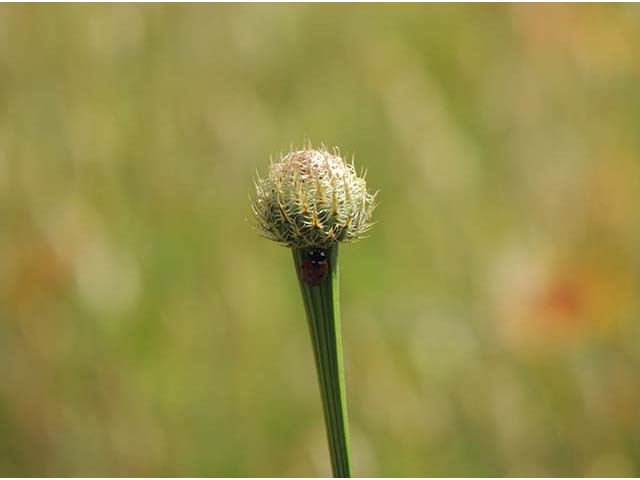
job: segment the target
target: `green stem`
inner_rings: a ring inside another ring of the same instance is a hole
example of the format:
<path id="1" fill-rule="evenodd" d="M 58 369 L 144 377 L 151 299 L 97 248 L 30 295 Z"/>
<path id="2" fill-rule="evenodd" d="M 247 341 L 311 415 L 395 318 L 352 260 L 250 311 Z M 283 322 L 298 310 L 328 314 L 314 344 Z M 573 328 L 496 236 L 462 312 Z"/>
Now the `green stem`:
<path id="1" fill-rule="evenodd" d="M 350 452 L 345 383 L 343 365 L 339 304 L 338 245 L 336 244 L 327 250 L 329 269 L 327 277 L 317 286 L 309 286 L 302 280 L 301 269 L 304 253 L 301 249 L 293 249 L 293 257 L 304 302 L 314 351 L 315 364 L 319 382 L 333 473 L 334 477 L 342 478 L 351 477 Z"/>

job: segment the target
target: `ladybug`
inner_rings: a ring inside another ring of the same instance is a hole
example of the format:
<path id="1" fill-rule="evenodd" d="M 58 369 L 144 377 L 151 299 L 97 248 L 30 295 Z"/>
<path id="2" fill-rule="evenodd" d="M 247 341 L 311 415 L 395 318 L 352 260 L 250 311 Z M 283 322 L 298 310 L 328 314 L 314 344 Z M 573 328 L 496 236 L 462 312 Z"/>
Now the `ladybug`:
<path id="1" fill-rule="evenodd" d="M 329 270 L 326 251 L 320 248 L 311 248 L 305 252 L 301 265 L 301 273 L 303 281 L 310 286 L 317 286 L 326 278 Z"/>

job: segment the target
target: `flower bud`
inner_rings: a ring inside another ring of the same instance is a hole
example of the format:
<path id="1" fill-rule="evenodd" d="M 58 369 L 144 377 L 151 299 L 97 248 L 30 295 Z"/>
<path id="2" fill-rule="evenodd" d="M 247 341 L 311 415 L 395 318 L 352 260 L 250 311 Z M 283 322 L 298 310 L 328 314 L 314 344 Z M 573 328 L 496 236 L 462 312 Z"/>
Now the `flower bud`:
<path id="1" fill-rule="evenodd" d="M 256 195 L 251 206 L 258 225 L 264 236 L 282 244 L 297 248 L 315 247 L 326 248 L 335 242 L 350 242 L 362 237 L 371 226 L 372 213 L 375 207 L 375 195 L 368 193 L 364 176 L 358 176 L 353 165 L 343 161 L 337 150 L 330 152 L 323 148 L 316 150 L 311 149 L 290 152 L 271 164 L 268 177 L 256 179 Z"/>

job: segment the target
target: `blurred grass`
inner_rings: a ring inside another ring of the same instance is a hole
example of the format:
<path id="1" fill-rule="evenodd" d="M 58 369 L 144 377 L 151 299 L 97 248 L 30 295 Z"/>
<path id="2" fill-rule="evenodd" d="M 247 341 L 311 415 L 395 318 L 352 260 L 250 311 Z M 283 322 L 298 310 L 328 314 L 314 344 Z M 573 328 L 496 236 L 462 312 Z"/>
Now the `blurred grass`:
<path id="1" fill-rule="evenodd" d="M 264 170 L 269 155 L 307 140 L 337 145 L 369 169 L 369 184 L 383 191 L 372 238 L 342 250 L 344 339 L 355 474 L 378 476 L 624 476 L 640 474 L 640 349 L 638 342 L 640 123 L 640 9 L 634 5 L 6 5 L 0 7 L 0 453 L 0 475 L 41 476 L 281 476 L 328 475 L 329 467 L 310 344 L 289 252 L 257 237 L 250 224 L 247 196 L 256 167 Z"/>

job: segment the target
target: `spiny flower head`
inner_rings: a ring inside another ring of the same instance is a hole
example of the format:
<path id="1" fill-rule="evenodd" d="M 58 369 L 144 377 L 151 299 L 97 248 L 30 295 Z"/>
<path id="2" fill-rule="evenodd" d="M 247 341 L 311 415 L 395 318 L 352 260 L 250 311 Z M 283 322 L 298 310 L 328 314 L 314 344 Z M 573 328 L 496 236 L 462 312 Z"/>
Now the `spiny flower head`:
<path id="1" fill-rule="evenodd" d="M 353 164 L 345 163 L 336 148 L 330 152 L 325 148 L 308 149 L 289 152 L 271 164 L 268 176 L 255 180 L 256 194 L 252 204 L 252 209 L 258 225 L 264 236 L 282 244 L 297 248 L 315 247 L 326 248 L 335 242 L 350 242 L 362 237 L 371 226 L 372 213 L 375 207 L 375 195 L 367 192 L 365 175 L 358 175 Z"/>

